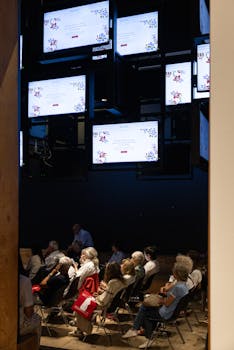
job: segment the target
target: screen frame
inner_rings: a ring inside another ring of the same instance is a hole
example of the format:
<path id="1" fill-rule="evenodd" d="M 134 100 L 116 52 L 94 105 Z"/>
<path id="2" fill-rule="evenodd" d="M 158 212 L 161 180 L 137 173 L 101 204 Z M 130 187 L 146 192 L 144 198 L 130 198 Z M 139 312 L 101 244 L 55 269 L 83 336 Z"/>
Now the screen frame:
<path id="1" fill-rule="evenodd" d="M 145 12 L 131 14 L 125 15 L 120 16 L 116 18 L 116 53 L 120 56 L 126 59 L 128 58 L 132 59 L 131 58 L 143 57 L 147 55 L 152 56 L 150 55 L 155 55 L 159 53 L 159 36 L 160 38 L 159 31 L 159 25 L 160 21 L 159 17 L 160 13 L 158 9 L 154 9 L 156 10 L 149 10 Z M 118 41 L 118 21 L 121 19 L 126 18 L 130 18 L 136 16 L 146 15 L 151 13 L 155 12 L 157 13 L 157 49 L 153 51 L 149 51 L 139 52 L 127 54 L 120 54 L 118 51 L 117 45 Z"/>
<path id="2" fill-rule="evenodd" d="M 64 1 L 60 3 L 49 3 L 45 4 L 42 10 L 40 24 L 41 28 L 40 35 L 40 61 L 44 63 L 48 60 L 50 61 L 68 59 L 69 57 L 73 60 L 74 59 L 82 59 L 86 58 L 90 56 L 96 52 L 93 52 L 93 48 L 101 48 L 109 45 L 112 40 L 111 22 L 112 14 L 113 10 L 112 9 L 111 0 L 101 0 L 97 1 L 91 0 L 88 1 L 82 0 L 78 2 L 73 0 L 68 2 Z M 45 13 L 53 12 L 58 11 L 70 9 L 74 8 L 104 2 L 102 1 L 107 1 L 109 6 L 109 39 L 105 43 L 89 44 L 86 45 L 67 48 L 62 49 L 49 52 L 44 52 L 44 17 Z"/>
<path id="3" fill-rule="evenodd" d="M 162 126 L 161 117 L 154 117 L 141 120 L 123 120 L 119 119 L 118 121 L 106 121 L 100 122 L 102 121 L 95 121 L 89 125 L 90 145 L 90 151 L 89 149 L 90 157 L 90 170 L 127 170 L 129 169 L 136 170 L 140 168 L 144 168 L 144 166 L 157 168 L 161 167 L 161 152 L 162 146 L 161 148 L 162 138 Z M 155 121 L 157 122 L 158 130 L 158 161 L 139 161 L 123 162 L 101 163 L 93 163 L 93 126 L 97 125 L 99 126 L 104 125 L 127 124 L 136 123 L 149 122 L 153 122 Z"/>
<path id="4" fill-rule="evenodd" d="M 37 120 L 40 122 L 46 121 L 49 118 L 58 117 L 64 117 L 73 115 L 75 116 L 86 115 L 88 109 L 89 101 L 89 76 L 87 72 L 81 71 L 83 72 L 76 72 L 76 74 L 68 75 L 63 75 L 61 76 L 56 74 L 44 76 L 39 78 L 31 78 L 27 83 L 27 102 L 26 106 L 27 114 L 27 119 L 32 120 Z M 57 114 L 53 114 L 41 115 L 33 117 L 29 116 L 29 84 L 32 82 L 48 81 L 53 80 L 67 78 L 77 77 L 80 76 L 84 76 L 85 78 L 85 110 L 80 112 L 72 112 Z"/>
<path id="5" fill-rule="evenodd" d="M 179 108 L 184 105 L 188 105 L 192 103 L 192 81 L 192 71 L 193 73 L 192 67 L 192 63 L 191 58 L 189 59 L 185 59 L 178 61 L 179 60 L 173 61 L 166 61 L 165 63 L 164 82 L 164 102 L 165 106 L 167 109 L 174 108 Z M 190 64 L 190 101 L 188 102 L 184 102 L 173 104 L 167 104 L 166 100 L 167 98 L 167 89 L 166 76 L 166 72 L 167 66 L 171 65 L 175 65 L 186 64 L 184 63 Z"/>

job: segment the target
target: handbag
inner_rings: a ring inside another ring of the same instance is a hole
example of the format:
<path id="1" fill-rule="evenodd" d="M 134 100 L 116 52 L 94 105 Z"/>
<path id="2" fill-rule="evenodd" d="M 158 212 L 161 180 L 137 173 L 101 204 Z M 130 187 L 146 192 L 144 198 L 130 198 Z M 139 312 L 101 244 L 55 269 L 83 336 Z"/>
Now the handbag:
<path id="1" fill-rule="evenodd" d="M 97 305 L 95 298 L 88 292 L 86 290 L 82 290 L 84 291 L 81 291 L 72 306 L 72 310 L 87 319 L 91 319 L 93 312 L 96 309 Z"/>
<path id="2" fill-rule="evenodd" d="M 149 307 L 157 307 L 161 305 L 160 303 L 159 303 L 162 297 L 160 295 L 153 293 L 151 294 L 146 294 L 144 298 L 143 305 Z"/>

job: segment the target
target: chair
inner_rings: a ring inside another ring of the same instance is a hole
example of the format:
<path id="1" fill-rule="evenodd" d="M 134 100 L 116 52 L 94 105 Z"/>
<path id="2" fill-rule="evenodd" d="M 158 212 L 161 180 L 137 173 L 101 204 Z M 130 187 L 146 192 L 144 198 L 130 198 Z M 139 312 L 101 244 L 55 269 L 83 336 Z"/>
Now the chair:
<path id="1" fill-rule="evenodd" d="M 158 273 L 159 272 L 155 273 L 148 277 L 148 278 L 144 284 L 143 284 L 141 289 L 142 289 L 143 292 L 145 292 L 150 288 L 153 281 L 155 277 Z"/>
<path id="2" fill-rule="evenodd" d="M 43 303 L 40 298 L 40 296 L 36 293 L 34 293 L 35 307 L 36 305 L 42 317 L 42 321 L 45 325 L 47 329 L 49 336 L 53 336 L 51 334 L 50 328 L 48 325 L 48 318 L 51 316 L 52 312 L 60 313 L 63 319 L 64 323 L 68 326 L 68 322 L 67 319 L 64 314 L 62 305 L 63 297 L 64 292 L 67 286 L 68 285 L 65 285 L 61 287 L 53 294 L 53 297 L 51 301 L 47 304 L 43 304 Z"/>
<path id="3" fill-rule="evenodd" d="M 178 319 L 183 317 L 185 319 L 188 326 L 191 332 L 193 331 L 190 323 L 187 317 L 187 308 L 191 297 L 188 292 L 184 297 L 183 296 L 180 300 L 173 314 L 170 319 L 165 320 L 151 319 L 150 318 L 151 321 L 156 323 L 156 326 L 149 340 L 146 345 L 145 349 L 148 349 L 148 347 L 151 342 L 152 341 L 157 338 L 160 333 L 166 334 L 168 339 L 168 341 L 172 350 L 174 350 L 174 348 L 170 340 L 169 333 L 166 328 L 167 324 L 175 327 L 179 336 L 180 336 L 182 343 L 185 344 L 185 341 L 181 331 L 179 327 L 179 324 Z"/>
<path id="4" fill-rule="evenodd" d="M 96 326 L 98 331 L 100 327 L 101 328 L 102 328 L 106 336 L 109 337 L 109 342 L 112 346 L 112 342 L 111 333 L 106 326 L 106 321 L 111 315 L 111 319 L 117 322 L 120 331 L 122 334 L 118 313 L 123 304 L 124 295 L 126 291 L 126 287 L 125 289 L 122 289 L 116 294 L 111 303 L 108 307 L 104 307 L 100 309 L 95 310 L 94 314 L 91 320 L 92 326 Z M 85 341 L 87 337 L 87 335 L 86 334 L 82 341 Z"/>

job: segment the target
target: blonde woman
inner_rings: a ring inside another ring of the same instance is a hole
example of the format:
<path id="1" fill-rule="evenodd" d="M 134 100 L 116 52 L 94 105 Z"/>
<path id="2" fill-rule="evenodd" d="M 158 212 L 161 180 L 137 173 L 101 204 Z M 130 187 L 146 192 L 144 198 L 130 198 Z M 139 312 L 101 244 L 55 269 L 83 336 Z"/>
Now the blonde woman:
<path id="1" fill-rule="evenodd" d="M 80 267 L 76 273 L 76 276 L 79 277 L 78 287 L 78 291 L 79 290 L 83 283 L 86 277 L 96 274 L 99 274 L 100 269 L 99 268 L 99 263 L 98 254 L 95 248 L 91 247 L 86 247 L 88 248 L 84 248 L 81 252 L 80 261 Z"/>
<path id="2" fill-rule="evenodd" d="M 136 275 L 135 268 L 133 261 L 129 258 L 125 259 L 124 259 L 121 264 L 121 270 L 122 274 L 127 286 L 128 286 L 134 283 L 136 279 Z"/>

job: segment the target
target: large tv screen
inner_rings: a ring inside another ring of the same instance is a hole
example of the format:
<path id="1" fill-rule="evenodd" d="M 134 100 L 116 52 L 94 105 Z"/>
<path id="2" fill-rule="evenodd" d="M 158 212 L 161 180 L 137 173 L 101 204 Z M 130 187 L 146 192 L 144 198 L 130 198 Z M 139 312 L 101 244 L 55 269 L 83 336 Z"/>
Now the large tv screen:
<path id="1" fill-rule="evenodd" d="M 197 45 L 197 88 L 198 92 L 209 91 L 210 89 L 210 45 L 208 42 L 207 44 L 203 44 Z"/>
<path id="2" fill-rule="evenodd" d="M 181 63 L 166 64 L 165 81 L 165 90 L 166 88 L 165 97 L 165 103 L 167 106 L 171 105 L 175 105 L 189 103 L 191 102 L 191 62 L 183 62 Z"/>
<path id="3" fill-rule="evenodd" d="M 158 11 L 141 14 L 124 17 L 117 18 L 117 52 L 121 55 L 128 55 L 144 53 L 152 52 L 156 52 L 158 49 Z"/>
<path id="4" fill-rule="evenodd" d="M 86 106 L 86 75 L 79 75 L 77 76 L 73 76 L 53 79 L 34 81 L 30 81 L 28 84 L 28 118 L 36 117 L 67 114 L 74 113 L 81 113 L 85 112 Z"/>
<path id="5" fill-rule="evenodd" d="M 159 158 L 158 151 L 158 121 L 143 121 L 141 122 L 120 123 L 114 124 L 93 125 L 92 135 L 92 164 L 115 163 L 142 162 L 157 162 Z"/>
<path id="6" fill-rule="evenodd" d="M 52 52 L 60 50 L 75 48 L 98 44 L 103 44 L 109 42 L 109 1 L 103 1 L 54 11 L 44 13 L 43 49 L 44 53 Z"/>

